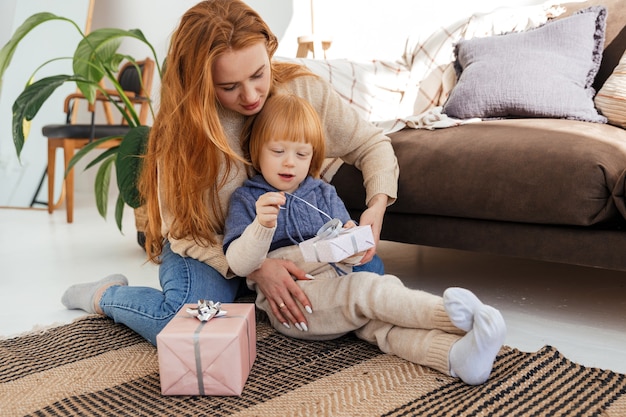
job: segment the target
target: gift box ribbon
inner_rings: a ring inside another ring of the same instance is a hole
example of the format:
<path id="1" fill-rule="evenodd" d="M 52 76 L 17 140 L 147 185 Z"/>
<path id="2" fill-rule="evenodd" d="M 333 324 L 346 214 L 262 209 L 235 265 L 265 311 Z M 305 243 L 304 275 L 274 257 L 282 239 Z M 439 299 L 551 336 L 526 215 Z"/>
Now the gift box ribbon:
<path id="1" fill-rule="evenodd" d="M 205 390 L 204 386 L 202 364 L 200 344 L 200 335 L 204 327 L 209 321 L 201 321 L 200 323 L 194 332 L 193 336 L 194 354 L 195 355 L 196 371 L 199 395 L 205 395 Z M 248 337 L 247 342 L 249 346 L 250 338 L 250 328 L 248 318 L 245 316 L 222 316 L 218 319 L 241 318 L 245 319 L 246 325 L 246 333 Z M 248 352 L 249 369 L 251 369 L 252 365 L 250 356 L 250 352 Z"/>
<path id="2" fill-rule="evenodd" d="M 337 235 L 330 234 L 327 236 L 322 237 L 317 241 L 312 244 L 317 262 L 321 262 L 320 255 L 318 251 L 317 243 L 320 241 L 325 240 L 331 239 L 338 236 L 338 234 Z M 354 234 L 351 234 L 350 236 L 353 247 L 353 254 L 359 253 L 358 252 L 358 244 L 356 238 Z M 351 229 L 346 229 L 346 230 L 340 233 L 339 234 L 346 233 Z M 346 253 L 350 254 L 346 251 Z"/>

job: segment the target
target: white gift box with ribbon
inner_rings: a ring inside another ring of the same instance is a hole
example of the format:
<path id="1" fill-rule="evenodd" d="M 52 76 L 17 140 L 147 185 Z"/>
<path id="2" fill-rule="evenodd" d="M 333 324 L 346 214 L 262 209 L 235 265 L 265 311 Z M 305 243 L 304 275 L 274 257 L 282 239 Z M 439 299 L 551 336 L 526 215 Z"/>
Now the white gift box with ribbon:
<path id="1" fill-rule="evenodd" d="M 353 255 L 366 250 L 374 246 L 374 239 L 370 225 L 358 226 L 346 229 L 342 229 L 340 233 L 331 238 L 315 237 L 307 240 L 299 244 L 300 249 L 306 262 L 339 262 Z"/>

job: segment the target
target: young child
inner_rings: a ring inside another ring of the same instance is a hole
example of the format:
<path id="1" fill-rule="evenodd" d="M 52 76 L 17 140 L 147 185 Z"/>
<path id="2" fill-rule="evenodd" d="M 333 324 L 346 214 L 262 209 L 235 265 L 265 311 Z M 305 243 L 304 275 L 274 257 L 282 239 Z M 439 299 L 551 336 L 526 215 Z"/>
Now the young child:
<path id="1" fill-rule="evenodd" d="M 382 264 L 378 258 L 367 264 L 355 267 L 360 255 L 338 264 L 304 262 L 298 243 L 315 236 L 317 231 L 328 221 L 328 217 L 337 218 L 349 227 L 353 226 L 346 209 L 332 186 L 318 179 L 324 156 L 324 136 L 317 114 L 308 102 L 292 95 L 275 95 L 270 97 L 252 125 L 249 138 L 249 153 L 254 169 L 259 172 L 233 193 L 225 226 L 224 249 L 231 271 L 240 276 L 246 276 L 258 268 L 266 257 L 291 260 L 312 279 L 296 281 L 313 305 L 314 311 L 309 308 L 308 326 L 297 325 L 295 329 L 285 323 L 280 323 L 271 311 L 270 301 L 257 290 L 256 306 L 266 312 L 273 326 L 284 335 L 309 340 L 324 340 L 338 337 L 352 331 L 361 339 L 377 345 L 381 350 L 461 379 L 468 384 L 481 384 L 488 379 L 496 356 L 504 342 L 506 327 L 499 311 L 484 304 L 470 291 L 459 288 L 448 288 L 441 297 L 405 287 L 399 278 L 391 275 L 381 275 Z"/>

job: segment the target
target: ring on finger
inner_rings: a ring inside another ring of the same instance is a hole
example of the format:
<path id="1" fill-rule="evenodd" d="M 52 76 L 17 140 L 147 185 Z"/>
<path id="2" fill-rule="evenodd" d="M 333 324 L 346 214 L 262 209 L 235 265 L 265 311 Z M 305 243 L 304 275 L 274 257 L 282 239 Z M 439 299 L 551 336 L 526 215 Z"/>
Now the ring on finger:
<path id="1" fill-rule="evenodd" d="M 281 302 L 278 306 L 280 309 L 284 308 L 286 306 L 284 302 Z"/>

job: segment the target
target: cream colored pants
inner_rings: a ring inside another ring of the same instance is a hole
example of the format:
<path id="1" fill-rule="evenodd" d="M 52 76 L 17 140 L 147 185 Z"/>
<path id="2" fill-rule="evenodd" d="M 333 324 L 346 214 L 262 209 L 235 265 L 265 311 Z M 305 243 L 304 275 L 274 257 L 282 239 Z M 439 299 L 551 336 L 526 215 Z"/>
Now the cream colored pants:
<path id="1" fill-rule="evenodd" d="M 451 322 L 444 308 L 442 297 L 422 291 L 407 288 L 400 279 L 392 275 L 379 275 L 367 272 L 357 272 L 339 277 L 330 265 L 295 262 L 301 267 L 306 266 L 305 270 L 315 276 L 316 280 L 296 281 L 312 303 L 313 314 L 305 313 L 308 324 L 308 332 L 301 331 L 292 326 L 289 330 L 276 319 L 264 295 L 257 290 L 256 306 L 267 313 L 274 328 L 285 335 L 306 340 L 326 340 L 336 338 L 352 331 L 360 338 L 379 347 L 384 353 L 391 353 L 412 362 L 432 368 L 449 375 L 449 352 L 453 344 L 460 339 L 465 332 L 455 327 Z M 298 258 L 296 252 L 280 250 L 271 254 L 276 258 Z"/>

